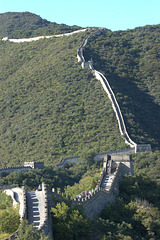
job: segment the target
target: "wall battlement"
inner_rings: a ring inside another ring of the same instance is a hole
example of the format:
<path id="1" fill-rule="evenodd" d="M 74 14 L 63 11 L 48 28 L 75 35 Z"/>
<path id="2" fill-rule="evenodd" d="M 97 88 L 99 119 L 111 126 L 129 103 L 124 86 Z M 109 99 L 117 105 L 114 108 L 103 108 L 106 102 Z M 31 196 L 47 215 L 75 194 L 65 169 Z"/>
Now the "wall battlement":
<path id="1" fill-rule="evenodd" d="M 103 186 L 103 180 L 107 174 L 106 170 L 107 166 L 108 165 L 104 164 L 108 162 L 104 162 L 103 168 L 100 175 L 97 185 L 93 193 L 87 195 L 87 196 L 79 198 L 75 198 L 72 202 L 72 206 L 74 206 L 78 204 L 82 204 L 86 213 L 87 217 L 92 219 L 94 217 L 99 216 L 100 212 L 109 204 L 115 201 L 117 196 L 119 192 L 118 188 L 118 184 L 121 177 L 125 174 L 131 174 L 130 164 L 127 163 L 131 161 L 131 156 L 120 155 L 122 156 L 117 155 L 116 159 L 116 154 L 113 158 L 116 160 L 110 160 L 115 162 L 114 166 L 116 166 L 116 168 L 113 173 L 110 174 L 110 185 L 106 187 Z M 52 193 L 55 198 L 60 200 L 62 201 L 64 197 L 68 199 L 68 196 L 66 196 L 62 193 L 61 195 L 56 189 L 52 189 Z M 112 154 L 111 157 L 112 159 Z"/>
<path id="2" fill-rule="evenodd" d="M 11 167 L 1 168 L 0 171 L 0 177 L 1 177 L 3 173 L 7 173 L 7 174 L 11 173 L 15 171 L 24 171 L 25 172 L 31 169 L 31 167 L 27 167 L 22 166 L 18 167 Z"/>
<path id="3" fill-rule="evenodd" d="M 11 167 L 1 168 L 0 171 L 0 177 L 1 177 L 3 173 L 7 173 L 7 174 L 11 173 L 15 171 L 21 171 L 25 172 L 31 169 L 43 169 L 44 167 L 44 162 L 40 161 L 41 162 L 24 162 L 24 166 L 19 166 Z"/>

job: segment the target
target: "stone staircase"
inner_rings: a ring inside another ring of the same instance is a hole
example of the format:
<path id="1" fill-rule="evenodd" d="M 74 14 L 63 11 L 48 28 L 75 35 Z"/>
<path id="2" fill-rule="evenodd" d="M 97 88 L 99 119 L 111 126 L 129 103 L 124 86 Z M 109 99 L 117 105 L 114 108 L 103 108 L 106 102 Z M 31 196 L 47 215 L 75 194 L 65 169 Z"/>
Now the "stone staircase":
<path id="1" fill-rule="evenodd" d="M 43 205 L 44 200 L 43 196 L 42 191 L 36 191 L 34 192 L 27 192 L 27 205 L 28 213 L 28 220 L 31 225 L 33 222 L 34 227 L 38 230 L 43 223 L 44 219 L 44 203 Z"/>
<path id="2" fill-rule="evenodd" d="M 112 175 L 105 175 L 102 182 L 101 187 L 107 191 L 109 191 L 110 187 L 111 189 L 112 181 Z"/>

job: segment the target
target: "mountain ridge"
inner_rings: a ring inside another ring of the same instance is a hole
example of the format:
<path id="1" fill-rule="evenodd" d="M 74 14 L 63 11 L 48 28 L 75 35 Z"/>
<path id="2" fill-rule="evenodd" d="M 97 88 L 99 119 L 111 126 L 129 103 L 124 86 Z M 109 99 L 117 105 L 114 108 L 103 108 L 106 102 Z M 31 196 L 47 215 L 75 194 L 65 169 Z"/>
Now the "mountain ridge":
<path id="1" fill-rule="evenodd" d="M 4 13 L 0 14 L 0 36 L 5 37 L 11 37 L 15 38 L 28 37 L 40 35 L 56 34 L 60 33 L 64 33 L 68 31 L 70 32 L 76 30 L 81 29 L 81 27 L 75 26 L 68 26 L 65 24 L 58 24 L 54 22 L 51 22 L 41 18 L 40 16 L 33 13 L 27 12 L 6 12 L 8 13 Z"/>

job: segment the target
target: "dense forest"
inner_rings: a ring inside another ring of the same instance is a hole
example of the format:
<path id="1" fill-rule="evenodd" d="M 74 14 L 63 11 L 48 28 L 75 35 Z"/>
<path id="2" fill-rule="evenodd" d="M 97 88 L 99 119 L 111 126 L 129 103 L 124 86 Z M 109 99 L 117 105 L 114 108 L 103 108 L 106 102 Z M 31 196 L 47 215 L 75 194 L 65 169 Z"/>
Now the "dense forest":
<path id="1" fill-rule="evenodd" d="M 1 79 L 0 84 L 1 97 L 0 116 L 1 133 L 0 137 L 1 145 L 0 152 L 1 160 L 0 167 L 8 166 L 23 165 L 24 161 L 32 160 L 36 161 L 43 160 L 46 165 L 51 165 L 63 157 L 72 156 L 78 156 L 85 152 L 91 152 L 95 153 L 127 148 L 118 128 L 118 124 L 109 99 L 103 91 L 101 85 L 93 76 L 89 69 L 82 70 L 80 65 L 78 64 L 76 56 L 77 50 L 87 33 L 81 33 L 72 36 L 60 38 L 44 39 L 35 42 L 18 44 L 1 41 L 0 46 L 1 51 L 0 60 L 1 67 L 0 72 Z"/>
<path id="2" fill-rule="evenodd" d="M 84 190 L 89 190 L 95 187 L 102 168 L 102 162 L 96 163 L 92 160 L 96 153 L 123 149 L 127 148 L 123 138 L 120 134 L 117 121 L 110 102 L 101 85 L 95 78 L 89 69 L 82 69 L 76 58 L 77 51 L 83 40 L 94 29 L 90 29 L 85 32 L 67 37 L 59 38 L 44 39 L 34 42 L 18 44 L 0 41 L 0 137 L 0 167 L 23 165 L 23 161 L 44 161 L 46 167 L 40 170 L 36 169 L 25 172 L 15 172 L 8 175 L 4 172 L 0 180 L 0 185 L 6 184 L 20 186 L 24 185 L 28 191 L 35 190 L 42 181 L 68 195 L 71 199 Z M 118 100 L 131 139 L 137 143 L 151 143 L 153 151 L 144 153 L 133 154 L 134 168 L 134 176 L 124 176 L 119 186 L 119 196 L 116 202 L 104 210 L 99 218 L 88 220 L 81 207 L 71 208 L 70 200 L 57 201 L 51 211 L 53 230 L 55 240 L 63 239 L 70 240 L 93 240 L 156 240 L 160 239 L 160 216 L 159 212 L 160 204 L 159 196 L 160 188 L 159 184 L 160 168 L 160 126 L 159 122 L 160 116 L 160 89 L 159 85 L 160 71 L 160 25 L 155 26 L 147 26 L 130 30 L 113 32 L 109 30 L 99 36 L 91 37 L 84 53 L 86 60 L 92 60 L 95 69 L 102 72 L 107 78 Z M 0 36 L 18 38 L 45 35 L 49 35 L 73 31 L 81 28 L 76 26 L 69 27 L 64 24 L 51 23 L 34 14 L 27 13 L 10 13 L 0 14 Z M 1 221 L 6 216 L 6 224 L 10 219 L 8 211 L 12 216 L 11 205 L 11 199 L 0 192 L 0 234 L 5 237 L 9 232 L 14 232 L 17 226 L 9 230 L 5 230 Z M 26 222 L 22 222 L 20 229 L 19 239 L 47 239 L 43 235 L 39 237 L 37 232 Z M 62 157 L 79 156 L 83 160 L 76 165 L 70 163 L 64 168 L 57 169 L 55 165 Z M 14 217 L 19 224 L 19 219 L 15 213 Z"/>
<path id="3" fill-rule="evenodd" d="M 150 143 L 152 147 L 153 153 L 138 154 L 134 156 L 135 166 L 136 170 L 146 174 L 159 181 L 160 167 L 160 126 L 159 122 L 160 116 L 160 42 L 160 25 L 156 25 L 154 26 L 147 26 L 130 30 L 113 32 L 107 31 L 99 36 L 92 36 L 84 51 L 85 58 L 92 61 L 95 69 L 103 73 L 107 78 L 115 94 L 123 115 L 129 135 L 134 142 L 139 143 Z"/>
<path id="4" fill-rule="evenodd" d="M 104 73 L 108 80 L 117 98 L 124 116 L 129 134 L 136 143 L 148 143 L 152 144 L 152 148 L 156 148 L 160 149 L 160 141 L 159 137 L 160 133 L 160 126 L 159 122 L 160 116 L 160 88 L 159 84 L 160 74 L 160 25 L 155 26 L 148 26 L 132 30 L 113 32 L 109 31 L 99 36 L 92 36 L 84 52 L 86 60 L 92 59 L 93 63 L 95 69 Z"/>

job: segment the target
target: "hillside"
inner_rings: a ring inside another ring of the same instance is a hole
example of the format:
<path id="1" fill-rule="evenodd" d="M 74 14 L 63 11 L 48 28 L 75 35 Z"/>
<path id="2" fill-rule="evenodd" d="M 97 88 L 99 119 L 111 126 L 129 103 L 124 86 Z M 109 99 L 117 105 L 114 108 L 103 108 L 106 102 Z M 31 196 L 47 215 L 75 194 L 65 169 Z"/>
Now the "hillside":
<path id="1" fill-rule="evenodd" d="M 36 42 L 22 43 L 12 43 L 8 41 L 0 41 L 0 163 L 0 167 L 20 165 L 25 161 L 44 161 L 47 168 L 31 170 L 27 172 L 14 172 L 8 175 L 4 173 L 0 180 L 0 185 L 9 184 L 24 185 L 29 191 L 35 188 L 44 181 L 51 188 L 59 188 L 73 198 L 84 190 L 95 188 L 103 163 L 93 161 L 93 153 L 123 149 L 127 148 L 120 134 L 116 117 L 110 102 L 99 81 L 95 79 L 89 68 L 82 69 L 76 58 L 77 51 L 83 40 L 93 30 L 89 29 L 85 32 L 59 38 L 42 39 Z M 121 239 L 159 239 L 160 233 L 159 195 L 160 157 L 160 142 L 159 137 L 160 129 L 159 120 L 160 114 L 159 107 L 160 103 L 159 82 L 160 64 L 159 60 L 160 52 L 160 26 L 148 26 L 131 30 L 114 32 L 109 31 L 99 36 L 92 36 L 85 50 L 85 59 L 93 61 L 94 68 L 104 73 L 115 93 L 125 119 L 127 129 L 132 139 L 138 143 L 151 143 L 154 152 L 139 153 L 133 156 L 135 176 L 124 176 L 119 186 L 119 198 L 113 204 L 102 211 L 100 217 L 91 221 L 84 216 L 81 207 L 71 208 L 69 200 L 58 202 L 51 210 L 54 235 L 55 239 Z M 73 155 L 80 156 L 83 160 L 76 165 L 70 164 L 65 168 L 52 167 L 59 159 Z M 42 35 L 37 33 L 41 30 L 32 26 L 31 35 L 24 35 L 29 32 L 24 22 L 16 33 L 17 26 L 9 36 L 21 37 Z M 41 20 L 42 30 L 48 29 L 47 20 Z M 38 17 L 35 16 L 33 21 L 37 27 Z M 0 223 L 0 234 L 4 232 Z M 2 216 L 2 223 L 7 223 Z M 22 232 L 28 231 L 27 226 Z M 30 229 L 32 237 L 34 231 Z"/>
<path id="2" fill-rule="evenodd" d="M 139 143 L 150 143 L 152 147 L 153 153 L 146 153 L 138 154 L 133 157 L 135 174 L 143 174 L 147 175 L 152 179 L 156 179 L 159 183 L 160 165 L 160 126 L 159 122 L 160 116 L 160 40 L 160 25 L 153 26 L 147 26 L 126 31 L 120 31 L 114 32 L 108 31 L 100 36 L 93 36 L 88 43 L 84 53 L 86 60 L 92 60 L 95 69 L 103 73 L 107 78 L 115 94 L 121 109 L 129 135 L 134 142 Z"/>
<path id="3" fill-rule="evenodd" d="M 69 37 L 46 39 L 35 42 L 17 44 L 6 42 L 0 42 L 1 86 L 1 147 L 0 151 L 1 157 L 1 166 L 21 165 L 25 160 L 43 160 L 48 165 L 53 164 L 61 158 L 76 155 L 83 156 L 89 154 L 127 148 L 119 132 L 116 118 L 109 101 L 100 84 L 93 76 L 89 69 L 82 69 L 77 62 L 76 53 L 83 40 L 90 33 L 88 32 L 77 34 Z M 95 68 L 103 73 L 107 77 L 121 107 L 129 134 L 135 143 L 150 143 L 153 149 L 159 150 L 160 145 L 159 139 L 160 129 L 159 119 L 160 115 L 159 106 L 160 102 L 159 87 L 159 58 L 160 44 L 159 40 L 160 30 L 160 25 L 137 28 L 132 30 L 115 32 L 109 31 L 99 36 L 93 36 L 86 47 L 85 54 L 86 60 L 92 60 Z M 20 34 L 24 28 L 23 34 L 31 28 L 32 35 L 37 36 L 37 30 L 44 29 L 51 24 L 55 32 L 57 24 L 49 22 L 32 13 L 17 13 L 7 13 L 1 15 L 1 20 L 5 17 L 19 19 L 21 24 L 12 29 L 12 35 L 16 35 L 16 28 Z M 26 20 L 22 22 L 22 16 L 26 16 Z M 146 161 L 142 167 L 148 166 Z M 30 19 L 32 24 L 28 25 Z M 5 28 L 3 23 L 1 29 Z"/>
<path id="4" fill-rule="evenodd" d="M 1 69 L 0 70 L 1 80 L 0 84 L 1 94 L 0 125 L 1 123 L 1 148 L 0 150 L 1 166 L 7 166 L 23 164 L 24 161 L 34 160 L 35 161 L 43 160 L 48 165 L 52 164 L 56 161 L 65 156 L 74 156 L 86 154 L 87 152 L 94 153 L 126 148 L 124 141 L 119 132 L 118 125 L 115 115 L 112 109 L 110 101 L 102 90 L 100 83 L 94 78 L 89 69 L 82 70 L 80 65 L 78 64 L 76 56 L 77 50 L 86 34 L 89 33 L 81 33 L 68 37 L 46 39 L 34 42 L 17 44 L 6 42 L 1 42 L 0 47 L 1 51 L 0 60 Z"/>
<path id="5" fill-rule="evenodd" d="M 79 29 L 81 28 L 77 26 L 68 26 L 64 24 L 58 24 L 54 22 L 50 22 L 46 20 L 35 14 L 28 12 L 8 12 L 6 13 L 0 14 L 0 38 L 5 37 L 7 36 L 13 38 L 31 37 L 45 35 L 50 35 L 69 32 Z"/>
<path id="6" fill-rule="evenodd" d="M 160 25 L 148 26 L 131 30 L 114 32 L 108 31 L 100 36 L 93 36 L 90 40 L 85 51 L 85 58 L 89 60 L 92 59 L 94 67 L 97 70 L 104 73 L 108 80 L 116 96 L 121 108 L 127 127 L 131 139 L 137 143 L 150 143 L 154 149 L 160 149 L 160 126 L 159 122 L 160 116 L 160 40 Z"/>

